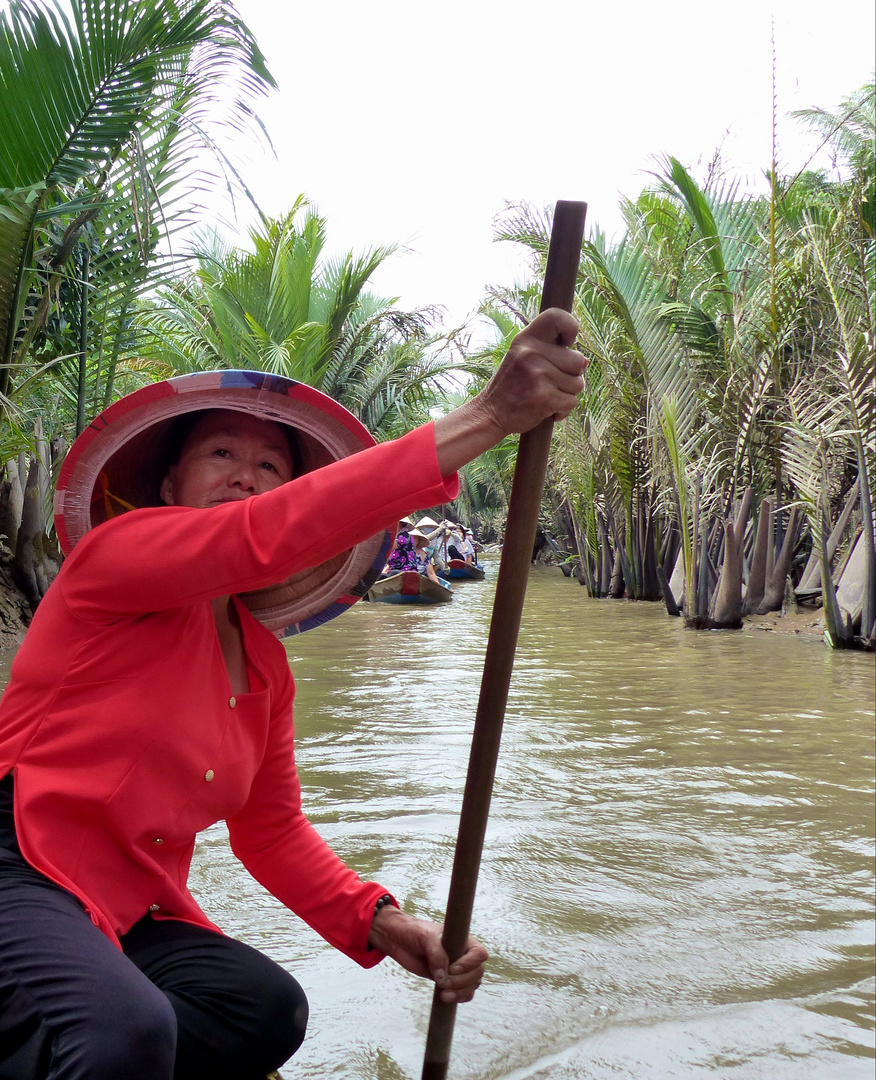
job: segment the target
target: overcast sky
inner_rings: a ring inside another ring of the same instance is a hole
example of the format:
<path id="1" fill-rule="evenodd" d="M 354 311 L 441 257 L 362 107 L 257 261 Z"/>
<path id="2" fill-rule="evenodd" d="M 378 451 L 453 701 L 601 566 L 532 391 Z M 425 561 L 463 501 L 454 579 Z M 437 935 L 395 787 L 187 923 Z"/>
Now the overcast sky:
<path id="1" fill-rule="evenodd" d="M 597 5 L 577 0 L 444 0 L 441 4 L 396 0 L 317 0 L 308 4 L 278 0 L 237 0 L 238 10 L 255 33 L 281 89 L 259 107 L 278 157 L 253 159 L 245 167 L 246 177 L 266 212 L 280 214 L 303 192 L 329 221 L 330 249 L 338 251 L 399 242 L 406 248 L 380 270 L 374 282 L 383 295 L 399 296 L 404 306 L 443 304 L 448 325 L 457 324 L 476 308 L 487 283 L 510 284 L 523 265 L 512 246 L 491 241 L 493 219 L 510 200 L 550 205 L 560 198 L 588 201 L 588 224 L 619 232 L 618 195 L 634 196 L 646 185 L 655 154 L 672 154 L 691 166 L 708 161 L 720 145 L 726 167 L 755 185 L 771 154 L 771 17 L 775 25 L 780 171 L 799 169 L 814 143 L 787 113 L 812 106 L 832 107 L 866 81 L 874 69 L 876 22 L 872 0 L 737 0 L 725 4 L 702 0 L 617 0 Z"/>

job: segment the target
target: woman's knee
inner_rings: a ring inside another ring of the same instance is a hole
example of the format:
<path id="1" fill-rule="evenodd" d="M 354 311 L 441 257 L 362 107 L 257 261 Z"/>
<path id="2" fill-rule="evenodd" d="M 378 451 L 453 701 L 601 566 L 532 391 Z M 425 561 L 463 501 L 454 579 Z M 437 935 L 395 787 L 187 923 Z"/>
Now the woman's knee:
<path id="1" fill-rule="evenodd" d="M 235 1069 L 250 1067 L 257 1063 L 259 1070 L 267 1073 L 279 1067 L 297 1052 L 305 1038 L 309 1015 L 309 1006 L 303 989 L 289 973 L 278 967 L 260 987 L 260 1007 L 255 1015 L 250 1011 L 245 1020 L 242 1016 L 237 1035 L 226 1044 L 226 1063 L 232 1067 L 228 1077 L 240 1075 Z M 220 1071 L 217 1076 L 226 1075 Z"/>
<path id="2" fill-rule="evenodd" d="M 299 1049 L 305 1037 L 309 1015 L 309 1005 L 303 989 L 291 975 L 284 971 L 285 981 L 277 980 L 269 993 L 262 1036 L 265 1041 L 274 1046 L 273 1056 L 278 1064 L 288 1059 Z"/>

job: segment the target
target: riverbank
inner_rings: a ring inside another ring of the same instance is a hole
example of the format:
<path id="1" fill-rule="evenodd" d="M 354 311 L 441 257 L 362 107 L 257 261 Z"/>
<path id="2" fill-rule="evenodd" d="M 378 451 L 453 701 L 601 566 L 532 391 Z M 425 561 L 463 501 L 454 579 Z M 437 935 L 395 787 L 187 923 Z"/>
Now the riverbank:
<path id="1" fill-rule="evenodd" d="M 742 631 L 758 631 L 792 635 L 821 642 L 824 640 L 825 624 L 822 607 L 805 606 L 799 605 L 796 611 L 784 612 L 780 610 L 761 615 L 748 615 L 743 617 Z M 649 606 L 647 602 L 628 600 L 611 600 L 604 598 L 607 602 L 639 604 Z M 558 565 L 544 567 L 559 576 L 566 576 Z M 655 601 L 654 606 L 663 606 L 661 601 Z M 711 631 L 721 633 L 735 631 Z M 691 631 L 699 633 L 704 631 Z"/>
<path id="2" fill-rule="evenodd" d="M 15 651 L 21 643 L 32 618 L 32 612 L 29 602 L 15 580 L 13 568 L 13 556 L 5 544 L 0 543 L 0 651 Z"/>
<path id="3" fill-rule="evenodd" d="M 793 613 L 772 612 L 764 615 L 752 615 L 743 617 L 743 631 L 762 631 L 794 635 L 822 642 L 825 630 L 825 624 L 823 616 L 823 608 L 809 608 Z"/>

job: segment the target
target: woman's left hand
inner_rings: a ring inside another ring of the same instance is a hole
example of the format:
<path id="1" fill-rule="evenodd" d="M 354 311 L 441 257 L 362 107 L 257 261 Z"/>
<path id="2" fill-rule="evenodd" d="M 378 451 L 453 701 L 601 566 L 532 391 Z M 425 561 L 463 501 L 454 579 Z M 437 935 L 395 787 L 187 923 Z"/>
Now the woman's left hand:
<path id="1" fill-rule="evenodd" d="M 469 937 L 466 950 L 460 958 L 451 964 L 441 942 L 442 928 L 438 923 L 410 916 L 391 906 L 384 906 L 375 915 L 368 944 L 390 956 L 409 971 L 434 981 L 440 990 L 441 1001 L 461 1003 L 471 1000 L 483 977 L 487 951 L 475 938 Z"/>

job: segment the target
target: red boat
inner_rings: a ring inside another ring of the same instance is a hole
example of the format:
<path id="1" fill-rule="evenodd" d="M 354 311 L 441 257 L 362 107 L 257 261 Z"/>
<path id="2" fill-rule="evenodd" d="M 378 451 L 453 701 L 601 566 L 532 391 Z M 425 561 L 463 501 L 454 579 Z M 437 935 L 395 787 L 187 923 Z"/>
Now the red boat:
<path id="1" fill-rule="evenodd" d="M 461 559 L 451 559 L 448 563 L 447 567 L 437 572 L 440 577 L 449 579 L 458 580 L 464 579 L 481 581 L 485 578 L 485 571 L 479 566 L 468 563 Z"/>
<path id="2" fill-rule="evenodd" d="M 452 589 L 448 582 L 436 583 L 426 576 L 414 571 L 405 571 L 377 580 L 364 598 L 373 602 L 380 602 L 400 604 L 428 604 L 445 603 L 452 600 Z"/>

